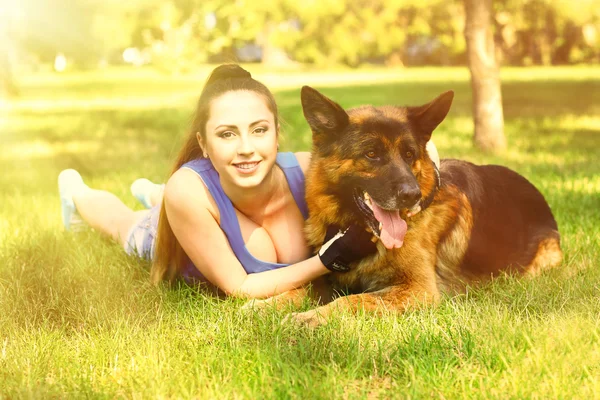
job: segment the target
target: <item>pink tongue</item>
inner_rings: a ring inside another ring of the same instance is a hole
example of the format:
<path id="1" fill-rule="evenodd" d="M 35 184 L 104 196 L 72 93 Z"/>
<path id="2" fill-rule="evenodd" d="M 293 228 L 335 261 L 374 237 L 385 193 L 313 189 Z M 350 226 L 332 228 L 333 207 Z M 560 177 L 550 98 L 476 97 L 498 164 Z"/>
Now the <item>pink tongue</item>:
<path id="1" fill-rule="evenodd" d="M 403 245 L 403 241 L 407 231 L 407 224 L 399 215 L 399 210 L 385 210 L 376 205 L 375 202 L 372 202 L 374 215 L 379 222 L 382 223 L 382 227 L 380 235 L 380 238 L 384 245 L 388 249 L 399 248 Z"/>

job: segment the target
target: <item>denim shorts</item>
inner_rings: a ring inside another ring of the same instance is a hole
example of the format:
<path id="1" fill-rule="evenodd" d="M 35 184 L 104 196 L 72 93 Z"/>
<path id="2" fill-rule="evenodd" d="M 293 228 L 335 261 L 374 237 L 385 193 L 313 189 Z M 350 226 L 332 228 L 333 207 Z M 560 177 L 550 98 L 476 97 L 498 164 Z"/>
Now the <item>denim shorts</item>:
<path id="1" fill-rule="evenodd" d="M 141 258 L 151 261 L 153 257 L 158 224 L 158 219 L 160 212 L 160 206 L 156 206 L 149 210 L 147 215 L 131 228 L 127 236 L 127 240 L 124 245 L 126 253 L 130 255 L 135 255 Z"/>

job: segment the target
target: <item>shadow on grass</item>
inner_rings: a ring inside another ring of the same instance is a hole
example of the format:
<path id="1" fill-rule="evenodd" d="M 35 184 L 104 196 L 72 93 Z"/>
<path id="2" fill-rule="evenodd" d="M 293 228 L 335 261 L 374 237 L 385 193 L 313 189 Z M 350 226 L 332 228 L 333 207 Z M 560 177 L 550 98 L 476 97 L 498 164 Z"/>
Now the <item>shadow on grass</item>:
<path id="1" fill-rule="evenodd" d="M 103 239 L 94 231 L 82 232 L 75 235 L 60 231 L 52 232 L 23 229 L 18 238 L 6 239 L 0 250 L 2 265 L 0 272 L 0 291 L 2 295 L 2 318 L 8 326 L 32 329 L 44 327 L 61 330 L 66 333 L 105 328 L 124 318 L 134 318 L 139 326 L 148 325 L 153 319 L 148 307 L 160 300 L 161 294 L 149 284 L 147 263 L 126 255 L 118 245 Z"/>

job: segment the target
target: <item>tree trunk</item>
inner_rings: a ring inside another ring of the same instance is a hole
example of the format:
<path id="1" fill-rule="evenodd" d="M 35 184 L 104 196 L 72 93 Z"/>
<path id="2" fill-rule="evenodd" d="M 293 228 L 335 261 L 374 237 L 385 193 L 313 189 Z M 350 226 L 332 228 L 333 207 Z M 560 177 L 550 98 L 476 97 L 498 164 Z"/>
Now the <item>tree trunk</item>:
<path id="1" fill-rule="evenodd" d="M 9 98 L 18 96 L 19 92 L 12 73 L 11 56 L 12 55 L 14 46 L 11 45 L 8 26 L 10 25 L 11 20 L 7 10 L 3 10 L 0 5 L 0 99 L 4 92 Z"/>
<path id="2" fill-rule="evenodd" d="M 473 112 L 475 132 L 474 141 L 479 148 L 485 151 L 500 151 L 506 148 L 506 140 L 504 134 L 504 128 L 499 69 L 495 56 L 494 43 L 492 29 L 492 0 L 464 0 L 466 14 L 465 33 L 467 48 L 468 65 L 471 73 L 471 83 L 473 95 Z"/>
<path id="3" fill-rule="evenodd" d="M 0 47 L 0 98 L 3 92 L 10 98 L 19 96 L 19 92 L 15 82 L 12 74 L 12 70 L 10 60 L 7 54 L 3 52 Z"/>

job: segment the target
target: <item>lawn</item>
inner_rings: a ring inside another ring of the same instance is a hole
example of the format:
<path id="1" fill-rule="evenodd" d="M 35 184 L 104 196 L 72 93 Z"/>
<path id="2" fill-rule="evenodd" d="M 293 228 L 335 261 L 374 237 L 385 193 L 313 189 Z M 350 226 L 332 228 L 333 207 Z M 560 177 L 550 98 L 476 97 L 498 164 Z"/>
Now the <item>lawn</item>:
<path id="1" fill-rule="evenodd" d="M 463 68 L 275 73 L 259 69 L 257 75 L 274 89 L 284 123 L 282 150 L 309 150 L 310 134 L 301 112 L 299 90 L 304 83 L 315 87 L 347 107 L 363 104 L 420 104 L 451 88 L 457 92 L 452 111 L 433 136 L 442 157 L 462 158 L 478 163 L 498 163 L 514 169 L 532 181 L 545 195 L 558 221 L 565 258 L 561 266 L 529 281 L 508 276 L 444 301 L 438 307 L 409 312 L 402 317 L 338 314 L 328 326 L 313 330 L 280 325 L 286 312 L 253 313 L 240 311 L 242 300 L 218 300 L 190 287 L 153 287 L 149 282 L 149 264 L 125 255 L 120 247 L 90 231 L 70 235 L 62 230 L 55 177 L 63 168 L 77 168 L 91 186 L 116 192 L 130 206 L 140 208 L 129 193 L 129 184 L 140 175 L 163 182 L 187 129 L 207 68 L 192 76 L 167 77 L 148 70 L 124 70 L 56 76 L 45 74 L 21 77 L 22 98 L 0 106 L 0 399 L 27 398 L 331 398 L 600 398 L 600 106 L 600 67 L 503 70 L 503 96 L 508 150 L 500 156 L 481 155 L 472 145 L 471 97 L 468 72 Z"/>

